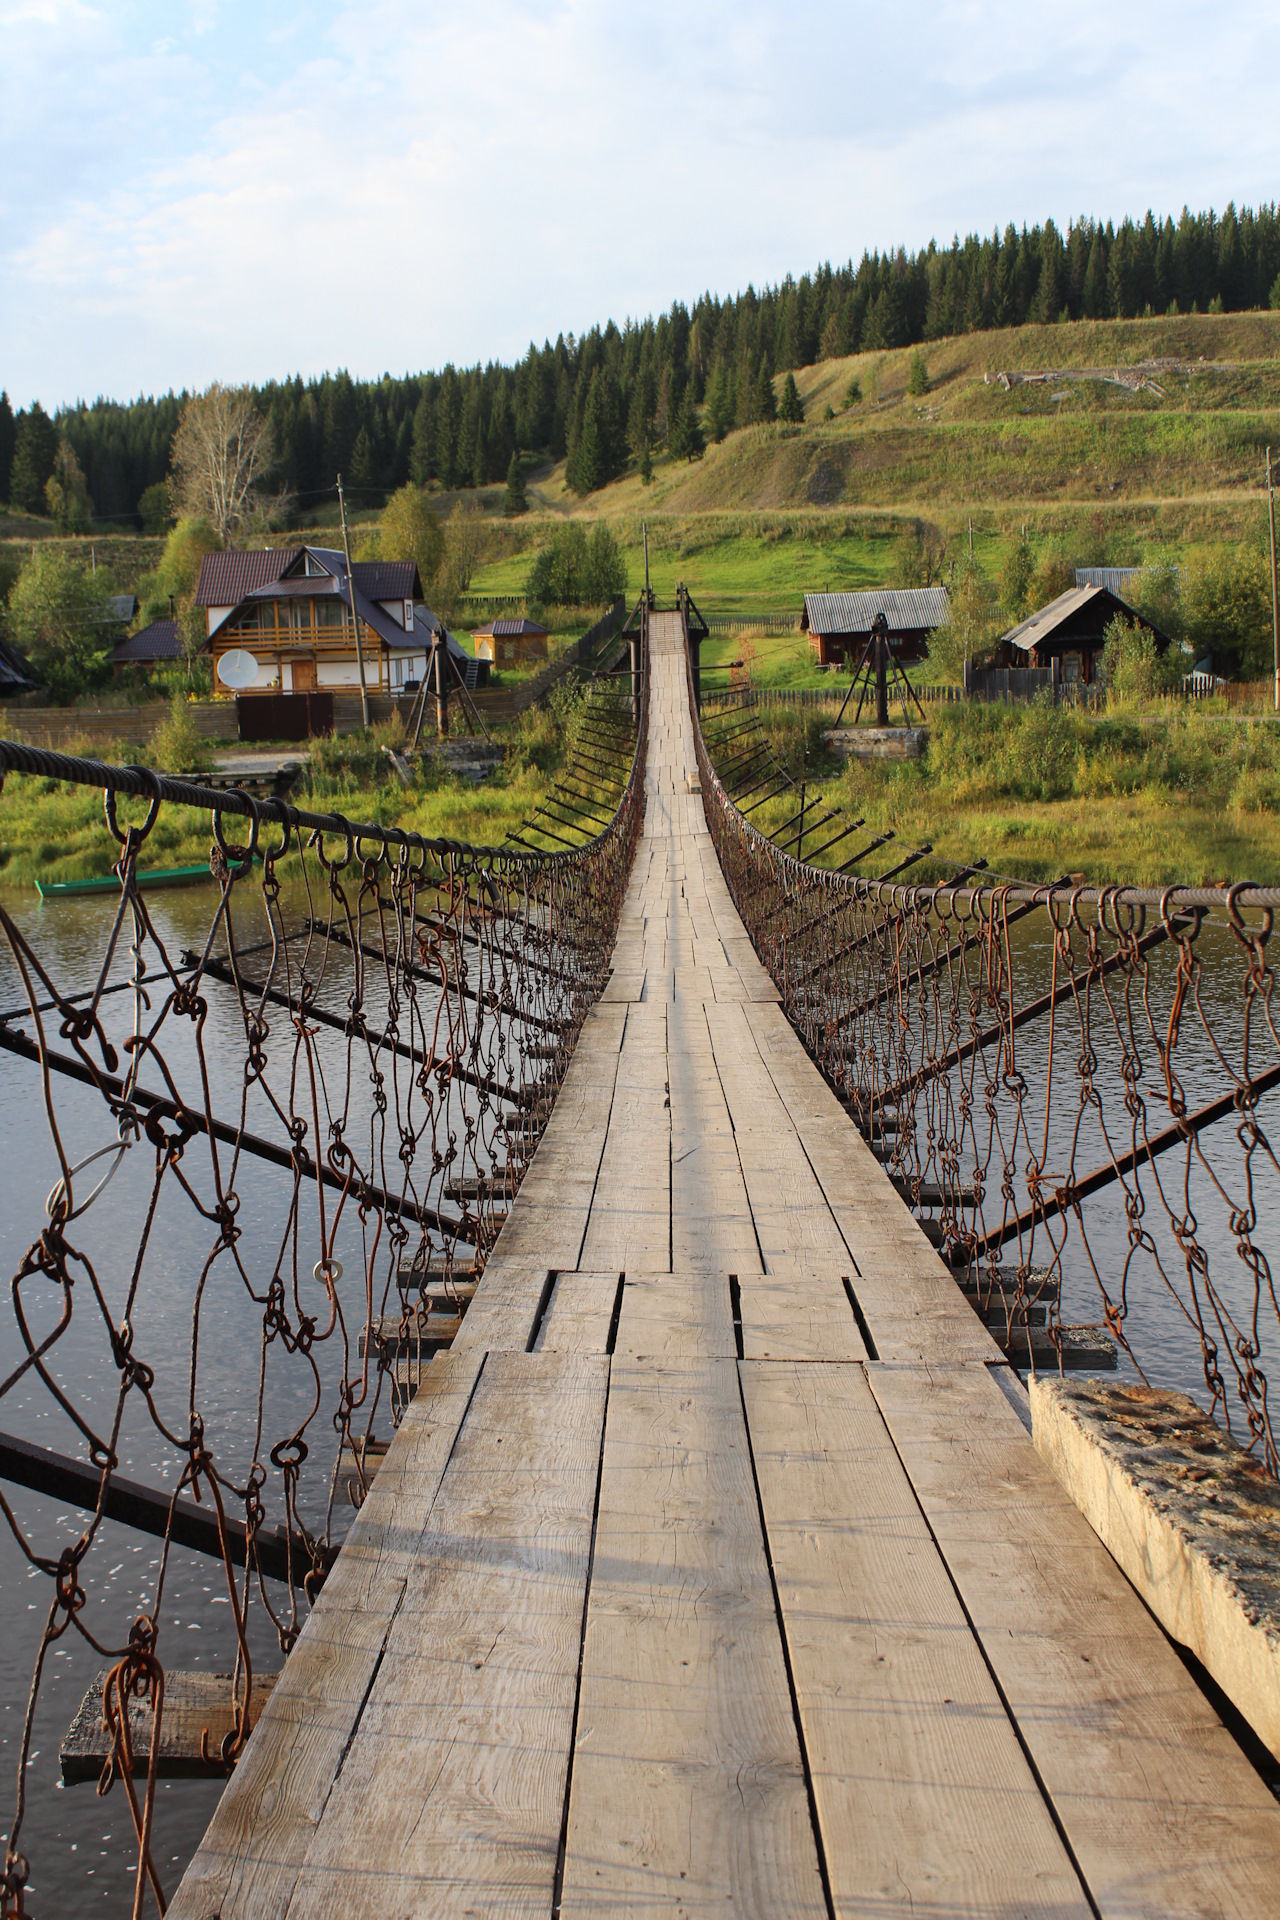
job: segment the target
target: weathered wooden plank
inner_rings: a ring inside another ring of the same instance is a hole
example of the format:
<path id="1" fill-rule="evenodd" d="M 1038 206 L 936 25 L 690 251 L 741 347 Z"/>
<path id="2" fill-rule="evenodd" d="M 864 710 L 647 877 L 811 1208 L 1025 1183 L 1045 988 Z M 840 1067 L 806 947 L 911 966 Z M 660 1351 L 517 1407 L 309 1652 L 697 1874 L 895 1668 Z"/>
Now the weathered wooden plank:
<path id="1" fill-rule="evenodd" d="M 291 1920 L 353 1920 L 414 1912 L 448 1919 L 480 1913 L 545 1917 L 550 1909 L 563 1812 L 609 1362 L 603 1357 L 546 1353 L 491 1356 L 449 1464 L 380 1665 L 286 1910 Z"/>
<path id="2" fill-rule="evenodd" d="M 868 1147 L 799 1044 L 779 1007 L 756 1005 L 741 1010 L 782 1101 L 786 1125 L 795 1131 L 855 1266 L 853 1286 L 880 1360 L 946 1359 L 951 1363 L 999 1361 L 1000 1351 L 960 1295 L 948 1269 L 920 1231 Z"/>
<path id="3" fill-rule="evenodd" d="M 617 1354 L 643 1355 L 653 1363 L 706 1358 L 732 1358 L 737 1354 L 730 1287 L 727 1272 L 687 1271 L 682 1273 L 626 1276 L 616 1341 Z"/>
<path id="4" fill-rule="evenodd" d="M 235 1730 L 232 1674 L 168 1669 L 165 1674 L 157 1769 L 158 1778 L 214 1778 L 226 1773 L 219 1757 L 222 1740 Z M 60 1776 L 65 1785 L 98 1780 L 114 1745 L 103 1724 L 103 1694 L 108 1668 L 99 1673 L 85 1695 L 59 1750 Z M 151 1702 L 129 1701 L 134 1777 L 147 1778 L 153 1730 Z M 250 1699 L 250 1725 L 257 1725 L 279 1674 L 253 1672 Z"/>
<path id="5" fill-rule="evenodd" d="M 775 1920 L 826 1913 L 732 1359 L 656 1367 L 620 1358 L 614 1360 L 569 1809 L 561 1913 L 663 1916 L 710 1912 Z"/>
<path id="6" fill-rule="evenodd" d="M 805 1265 L 792 1268 L 774 1266 L 768 1275 L 743 1271 L 737 1275 L 743 1356 L 749 1360 L 856 1361 L 868 1358 L 841 1272 Z"/>
<path id="7" fill-rule="evenodd" d="M 623 1276 L 617 1271 L 601 1273 L 564 1270 L 556 1275 L 549 1302 L 534 1343 L 534 1351 L 549 1351 L 605 1354 L 609 1351 L 609 1338 L 619 1303 Z"/>
<path id="8" fill-rule="evenodd" d="M 483 1355 L 441 1354 L 428 1369 L 339 1556 L 168 1910 L 172 1920 L 247 1920 L 284 1913 L 379 1662 L 425 1531 L 435 1496 L 483 1364 Z"/>
<path id="9" fill-rule="evenodd" d="M 871 1367 L 867 1373 L 893 1441 L 1102 1918 L 1259 1920 L 1274 1912 L 1280 1875 L 1280 1810 L 1113 1561 L 1035 1451 L 1028 1432 L 986 1368 Z"/>
<path id="10" fill-rule="evenodd" d="M 1087 1917 L 1089 1906 L 928 1531 L 860 1366 L 743 1363 L 741 1369 L 748 1426 L 836 1914 L 909 1913 Z"/>

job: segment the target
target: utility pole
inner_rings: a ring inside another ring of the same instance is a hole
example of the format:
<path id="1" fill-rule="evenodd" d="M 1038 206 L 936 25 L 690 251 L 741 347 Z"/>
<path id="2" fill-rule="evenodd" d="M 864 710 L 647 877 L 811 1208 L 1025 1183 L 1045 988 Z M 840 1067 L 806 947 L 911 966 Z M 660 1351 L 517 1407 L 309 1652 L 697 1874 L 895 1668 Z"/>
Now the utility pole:
<path id="1" fill-rule="evenodd" d="M 1274 707 L 1276 712 L 1280 714 L 1280 597 L 1278 593 L 1274 494 L 1272 472 L 1271 449 L 1268 445 L 1266 453 L 1266 467 L 1268 498 L 1273 619 Z"/>
<path id="2" fill-rule="evenodd" d="M 362 726 L 366 731 L 370 724 L 367 688 L 359 618 L 357 614 L 348 529 L 342 480 L 339 473 L 337 479 L 350 605 L 355 635 L 361 696 Z"/>

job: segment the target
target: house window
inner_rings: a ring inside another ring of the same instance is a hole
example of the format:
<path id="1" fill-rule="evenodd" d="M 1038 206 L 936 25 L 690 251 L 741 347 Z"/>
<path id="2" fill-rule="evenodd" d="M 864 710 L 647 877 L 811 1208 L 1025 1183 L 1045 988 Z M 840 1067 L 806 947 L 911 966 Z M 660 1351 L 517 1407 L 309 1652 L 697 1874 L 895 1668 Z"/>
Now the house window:
<path id="1" fill-rule="evenodd" d="M 315 600 L 314 605 L 317 628 L 336 628 L 348 623 L 348 610 L 342 601 L 335 596 Z"/>
<path id="2" fill-rule="evenodd" d="M 1081 679 L 1081 659 L 1079 653 L 1064 653 L 1062 657 L 1062 679 L 1065 684 L 1075 684 Z"/>

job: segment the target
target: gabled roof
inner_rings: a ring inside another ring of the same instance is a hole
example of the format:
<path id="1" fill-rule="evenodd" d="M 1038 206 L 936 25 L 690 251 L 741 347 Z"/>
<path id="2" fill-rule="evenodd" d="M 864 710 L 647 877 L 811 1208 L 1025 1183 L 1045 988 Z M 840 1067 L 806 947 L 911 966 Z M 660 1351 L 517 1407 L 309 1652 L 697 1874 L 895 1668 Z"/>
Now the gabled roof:
<path id="1" fill-rule="evenodd" d="M 227 620 L 215 631 L 225 636 L 243 607 L 258 600 L 297 598 L 350 600 L 343 553 L 314 547 L 204 556 L 197 594 L 198 604 L 232 607 Z M 366 582 L 387 602 L 413 601 L 423 591 L 415 561 L 352 563 L 355 606 L 359 617 L 392 649 L 410 649 L 424 645 L 424 637 L 415 631 L 406 631 L 366 589 Z M 210 560 L 287 563 L 262 569 L 267 577 L 243 589 L 235 599 L 199 598 L 203 589 L 216 594 L 235 584 L 235 568 L 205 570 Z M 300 570 L 308 558 L 319 562 L 324 571 L 308 574 Z"/>
<path id="2" fill-rule="evenodd" d="M 890 633 L 898 631 L 933 630 L 949 621 L 950 605 L 947 590 L 940 586 L 912 589 L 883 589 L 855 592 L 805 594 L 802 626 L 809 632 L 820 634 L 870 634 L 876 616 L 883 613 Z"/>
<path id="3" fill-rule="evenodd" d="M 1132 620 L 1151 631 L 1162 645 L 1170 644 L 1168 637 L 1149 620 L 1126 603 L 1119 596 L 1103 585 L 1086 585 L 1069 589 L 1003 635 L 1002 642 L 1027 651 L 1051 643 L 1068 623 L 1085 614 L 1090 635 L 1100 636 L 1111 620 L 1118 616 Z"/>
<path id="4" fill-rule="evenodd" d="M 0 692 L 8 693 L 29 691 L 37 685 L 23 655 L 0 636 Z"/>
<path id="5" fill-rule="evenodd" d="M 535 622 L 526 618 L 505 617 L 493 619 L 480 628 L 472 630 L 476 638 L 526 638 L 549 637 L 549 630 Z"/>
<path id="6" fill-rule="evenodd" d="M 182 658 L 182 653 L 177 620 L 163 619 L 155 621 L 122 641 L 113 649 L 111 660 L 113 665 L 137 664 Z"/>
<path id="7" fill-rule="evenodd" d="M 139 609 L 139 601 L 134 593 L 108 596 L 104 601 L 101 618 L 106 622 L 126 624 L 133 619 Z"/>
<path id="8" fill-rule="evenodd" d="M 260 550 L 234 550 L 210 553 L 203 556 L 195 596 L 196 604 L 205 607 L 234 607 L 252 591 L 277 581 L 303 558 L 304 548 L 283 548 Z"/>
<path id="9" fill-rule="evenodd" d="M 352 572 L 358 592 L 375 601 L 391 601 L 408 599 L 421 590 L 415 561 L 379 561 L 357 562 L 352 563 Z"/>

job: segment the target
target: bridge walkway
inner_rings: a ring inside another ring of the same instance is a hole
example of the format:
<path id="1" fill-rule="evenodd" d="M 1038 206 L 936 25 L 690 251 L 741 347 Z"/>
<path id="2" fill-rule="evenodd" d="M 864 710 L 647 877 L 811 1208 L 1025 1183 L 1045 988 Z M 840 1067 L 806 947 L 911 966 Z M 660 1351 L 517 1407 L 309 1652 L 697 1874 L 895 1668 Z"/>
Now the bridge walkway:
<path id="1" fill-rule="evenodd" d="M 552 1117 L 452 1351 L 435 1359 L 172 1906 L 176 1920 L 432 1915 L 843 1916 L 1258 1916 L 1274 1913 L 1280 1874 L 1280 1809 L 1154 1622 L 1032 1448 L 1021 1387 L 790 1030 L 732 906 L 688 774 L 696 767 L 678 615 L 652 618 L 647 816 L 606 993 L 589 1018 Z"/>

